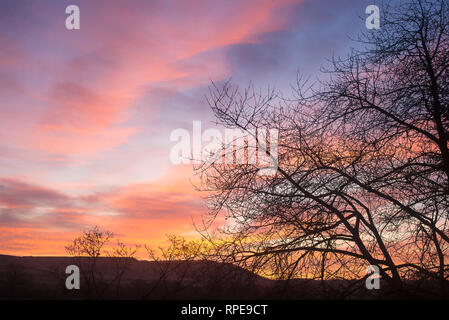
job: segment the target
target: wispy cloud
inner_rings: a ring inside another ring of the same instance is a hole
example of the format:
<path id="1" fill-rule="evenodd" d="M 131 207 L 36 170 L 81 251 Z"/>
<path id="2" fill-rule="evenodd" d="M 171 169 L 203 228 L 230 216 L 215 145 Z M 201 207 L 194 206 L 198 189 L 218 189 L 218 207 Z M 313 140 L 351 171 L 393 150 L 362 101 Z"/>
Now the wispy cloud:
<path id="1" fill-rule="evenodd" d="M 95 1 L 81 0 L 77 2 L 81 10 L 81 30 L 67 31 L 64 25 L 66 1 L 21 1 L 5 0 L 0 2 L 0 212 L 0 252 L 45 253 L 62 253 L 64 242 L 88 225 L 99 224 L 135 241 L 157 241 L 169 232 L 187 232 L 192 230 L 191 218 L 206 212 L 203 202 L 190 184 L 191 168 L 173 167 L 169 164 L 169 134 L 172 129 L 191 124 L 193 120 L 209 120 L 211 115 L 203 98 L 211 79 L 219 81 L 233 76 L 237 81 L 262 80 L 282 85 L 294 78 L 296 68 L 301 61 L 307 65 L 329 51 L 328 41 L 333 44 L 340 33 L 342 40 L 350 27 L 346 20 L 338 18 L 335 2 L 330 1 L 320 4 L 311 1 L 291 0 L 212 1 L 208 0 L 180 1 Z M 323 34 L 323 22 L 330 22 L 333 31 L 331 39 Z M 318 34 L 309 38 L 299 31 L 308 28 Z"/>

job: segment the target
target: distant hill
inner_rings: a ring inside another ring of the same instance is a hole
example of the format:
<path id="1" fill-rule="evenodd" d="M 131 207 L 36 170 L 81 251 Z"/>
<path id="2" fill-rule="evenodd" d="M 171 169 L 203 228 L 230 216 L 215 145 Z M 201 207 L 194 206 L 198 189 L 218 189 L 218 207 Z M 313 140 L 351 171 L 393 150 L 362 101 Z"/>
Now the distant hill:
<path id="1" fill-rule="evenodd" d="M 231 295 L 237 297 L 244 296 L 250 292 L 252 288 L 263 288 L 271 286 L 272 280 L 266 279 L 231 264 L 225 264 L 209 261 L 164 261 L 160 262 L 140 260 L 132 258 L 117 258 L 101 257 L 95 260 L 89 258 L 55 257 L 21 257 L 0 255 L 0 298 L 99 298 L 131 298 L 138 299 L 143 298 L 152 299 L 175 298 L 180 299 L 201 298 L 225 298 Z M 64 283 L 67 276 L 64 271 L 68 265 L 78 265 L 81 270 L 81 290 L 67 290 Z M 235 288 L 242 289 L 236 292 Z"/>
<path id="2" fill-rule="evenodd" d="M 362 282 L 353 280 L 325 280 L 294 279 L 286 281 L 280 281 L 267 279 L 234 265 L 209 261 L 166 261 L 160 262 L 140 260 L 132 258 L 116 258 L 102 257 L 95 260 L 88 258 L 56 257 L 21 257 L 0 255 L 0 299 L 27 299 L 31 298 L 46 299 L 349 299 L 353 298 L 374 299 L 396 297 L 388 294 L 388 290 L 366 290 Z M 81 270 L 81 290 L 68 290 L 65 286 L 66 277 L 65 270 L 68 265 L 78 265 Z"/>

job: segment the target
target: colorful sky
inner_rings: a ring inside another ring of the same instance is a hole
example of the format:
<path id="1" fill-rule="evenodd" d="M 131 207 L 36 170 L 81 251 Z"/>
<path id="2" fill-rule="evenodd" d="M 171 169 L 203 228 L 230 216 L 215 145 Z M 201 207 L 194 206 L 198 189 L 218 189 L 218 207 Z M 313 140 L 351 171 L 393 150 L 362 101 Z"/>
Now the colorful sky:
<path id="1" fill-rule="evenodd" d="M 205 0 L 161 1 L 75 0 L 1 0 L 0 8 L 0 254 L 27 255 L 64 255 L 64 245 L 89 226 L 98 225 L 113 232 L 127 244 L 161 244 L 168 233 L 194 236 L 193 224 L 206 210 L 201 193 L 196 192 L 190 182 L 192 170 L 190 165 L 174 166 L 169 162 L 169 153 L 173 143 L 169 141 L 170 131 L 179 128 L 192 129 L 192 120 L 201 120 L 204 127 L 212 128 L 212 114 L 205 99 L 211 80 L 218 82 L 231 78 L 236 85 L 246 86 L 250 80 L 258 87 L 269 85 L 288 92 L 298 69 L 313 78 L 319 75 L 319 70 L 333 54 L 342 55 L 355 45 L 349 38 L 364 28 L 365 8 L 373 1 L 357 0 L 237 0 L 219 1 Z M 65 8 L 71 4 L 79 5 L 81 15 L 81 29 L 69 31 L 65 27 Z"/>

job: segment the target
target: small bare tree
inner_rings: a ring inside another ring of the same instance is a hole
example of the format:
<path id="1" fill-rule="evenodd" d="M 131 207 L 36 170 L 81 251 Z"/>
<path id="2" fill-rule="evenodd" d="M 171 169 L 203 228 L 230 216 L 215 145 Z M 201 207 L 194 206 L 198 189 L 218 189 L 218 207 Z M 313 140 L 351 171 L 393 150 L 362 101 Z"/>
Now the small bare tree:
<path id="1" fill-rule="evenodd" d="M 151 273 L 157 275 L 156 279 L 149 290 L 141 297 L 145 299 L 152 297 L 155 293 L 160 297 L 174 297 L 183 290 L 191 286 L 194 279 L 195 270 L 192 270 L 192 263 L 205 260 L 205 242 L 202 240 L 187 240 L 182 237 L 174 235 L 167 235 L 168 245 L 155 249 L 150 246 L 144 246 L 152 263 L 152 268 Z"/>
<path id="2" fill-rule="evenodd" d="M 128 247 L 118 239 L 116 247 L 106 248 L 110 241 L 114 236 L 112 232 L 105 230 L 101 230 L 98 225 L 83 232 L 82 235 L 74 239 L 72 243 L 66 247 L 66 251 L 75 258 L 75 263 L 79 266 L 86 286 L 86 296 L 90 299 L 95 299 L 102 298 L 107 290 L 112 286 L 115 286 L 117 296 L 118 296 L 123 276 L 128 268 L 130 263 L 140 247 Z M 100 257 L 108 257 L 113 265 L 104 264 L 99 267 L 99 261 Z M 104 275 L 111 273 L 113 274 L 108 278 Z"/>

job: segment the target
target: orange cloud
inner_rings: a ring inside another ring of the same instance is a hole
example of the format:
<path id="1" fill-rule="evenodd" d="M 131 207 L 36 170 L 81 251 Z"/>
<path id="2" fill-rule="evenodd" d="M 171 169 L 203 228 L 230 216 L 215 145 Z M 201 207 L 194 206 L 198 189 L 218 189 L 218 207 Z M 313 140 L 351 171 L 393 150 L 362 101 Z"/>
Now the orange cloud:
<path id="1" fill-rule="evenodd" d="M 117 233 L 122 238 L 131 242 L 160 242 L 165 233 L 188 233 L 193 231 L 192 220 L 206 212 L 203 201 L 190 184 L 191 167 L 176 167 L 147 183 L 133 183 L 123 176 L 137 161 L 132 156 L 146 157 L 141 148 L 147 148 L 149 155 L 159 154 L 161 164 L 168 161 L 157 148 L 169 141 L 160 138 L 138 136 L 140 132 L 151 132 L 152 120 L 157 117 L 159 102 L 154 96 L 145 96 L 151 88 L 163 88 L 168 94 L 207 85 L 213 79 L 222 79 L 231 76 L 226 55 L 218 49 L 235 44 L 257 42 L 259 33 L 281 30 L 287 21 L 274 15 L 278 9 L 287 7 L 299 1 L 290 0 L 218 1 L 201 0 L 172 2 L 162 1 L 146 1 L 120 2 L 79 0 L 83 18 L 81 31 L 69 32 L 60 26 L 61 17 L 54 13 L 55 2 L 32 2 L 25 9 L 20 5 L 11 9 L 20 20 L 7 20 L 9 25 L 4 28 L 0 20 L 0 67 L 0 98 L 3 115 L 0 121 L 2 127 L 0 148 L 19 155 L 11 165 L 17 175 L 4 171 L 4 175 L 25 177 L 27 182 L 17 179 L 0 179 L 0 252 L 20 254 L 64 254 L 64 245 L 87 226 L 98 225 Z M 93 185 L 90 174 L 102 177 L 113 174 L 117 186 L 112 187 L 106 181 L 102 187 Z M 133 111 L 139 116 L 136 106 L 145 109 L 145 118 L 136 124 L 131 117 Z M 75 170 L 63 171 L 57 164 L 73 158 Z M 79 183 L 83 196 L 67 187 Z M 79 181 L 82 174 L 89 176 L 90 181 Z M 49 159 L 45 168 L 37 159 Z M 66 186 L 65 190 L 55 190 L 55 185 Z M 42 181 L 42 185 L 32 184 L 32 180 Z M 127 144 L 128 150 L 117 150 Z M 107 171 L 96 173 L 106 166 Z"/>
<path id="2" fill-rule="evenodd" d="M 64 246 L 84 229 L 96 225 L 112 231 L 121 239 L 128 243 L 141 244 L 162 244 L 166 234 L 175 233 L 191 236 L 194 232 L 193 221 L 197 221 L 207 210 L 199 194 L 194 191 L 188 180 L 192 168 L 180 167 L 178 174 L 169 174 L 150 184 L 136 184 L 114 189 L 109 191 L 92 193 L 86 196 L 70 196 L 46 187 L 26 183 L 13 179 L 0 179 L 0 221 L 2 226 L 0 230 L 0 253 L 61 255 L 65 254 Z"/>

